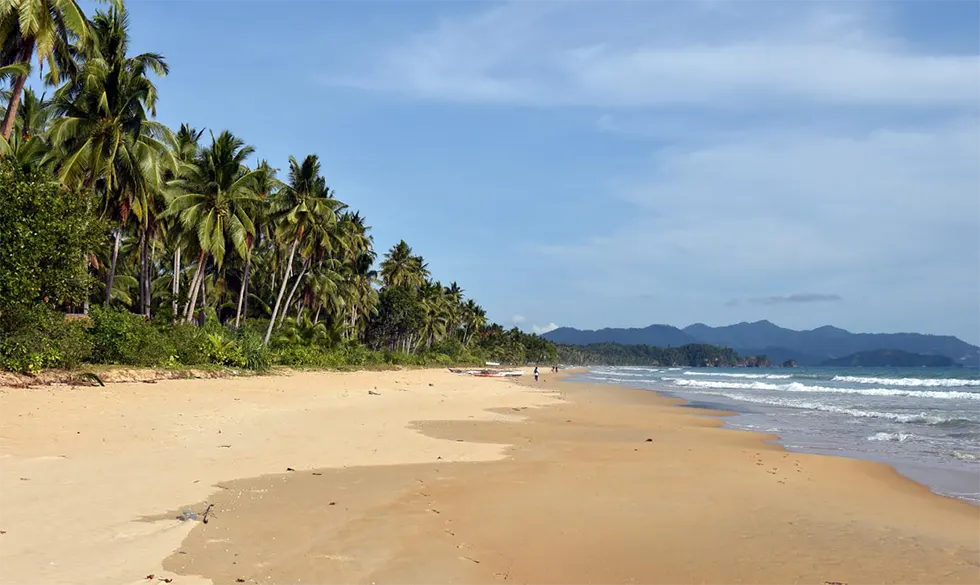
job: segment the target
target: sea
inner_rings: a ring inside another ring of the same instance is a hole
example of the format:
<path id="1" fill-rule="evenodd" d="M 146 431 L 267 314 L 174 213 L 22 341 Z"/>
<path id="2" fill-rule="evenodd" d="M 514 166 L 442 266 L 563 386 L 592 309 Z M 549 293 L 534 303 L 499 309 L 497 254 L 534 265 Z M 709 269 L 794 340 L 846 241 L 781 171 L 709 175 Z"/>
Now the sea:
<path id="1" fill-rule="evenodd" d="M 594 367 L 575 377 L 577 381 L 621 385 L 652 390 L 690 401 L 689 406 L 728 410 L 736 414 L 724 420 L 731 427 L 778 435 L 780 443 L 788 450 L 859 458 L 887 463 L 904 475 L 931 488 L 934 492 L 980 505 L 980 370 L 961 368 L 858 368 L 731 368 Z"/>

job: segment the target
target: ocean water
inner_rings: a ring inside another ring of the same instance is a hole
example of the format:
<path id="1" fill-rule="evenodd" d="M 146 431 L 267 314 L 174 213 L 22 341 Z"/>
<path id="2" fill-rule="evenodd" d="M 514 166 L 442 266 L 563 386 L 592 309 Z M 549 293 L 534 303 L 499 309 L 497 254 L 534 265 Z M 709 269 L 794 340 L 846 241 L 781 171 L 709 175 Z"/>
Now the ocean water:
<path id="1" fill-rule="evenodd" d="M 731 369 L 632 367 L 593 367 L 577 380 L 649 389 L 690 400 L 692 405 L 735 411 L 736 415 L 725 420 L 729 426 L 779 435 L 781 443 L 790 450 L 838 455 L 880 461 L 893 465 L 898 471 L 940 493 L 980 504 L 980 372 L 975 369 L 899 368 L 877 369 L 811 368 L 779 369 L 735 368 Z"/>

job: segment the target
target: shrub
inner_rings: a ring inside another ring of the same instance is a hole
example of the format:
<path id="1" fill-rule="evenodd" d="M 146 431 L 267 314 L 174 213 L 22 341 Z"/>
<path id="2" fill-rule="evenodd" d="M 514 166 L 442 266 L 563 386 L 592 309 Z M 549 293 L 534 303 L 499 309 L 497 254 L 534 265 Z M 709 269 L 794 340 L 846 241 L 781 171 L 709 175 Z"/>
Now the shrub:
<path id="1" fill-rule="evenodd" d="M 270 350 L 264 345 L 262 335 L 250 329 L 243 329 L 238 332 L 237 339 L 238 346 L 242 357 L 242 367 L 257 371 L 264 371 L 270 369 L 272 362 L 272 356 Z"/>
<path id="2" fill-rule="evenodd" d="M 278 348 L 275 353 L 275 361 L 282 365 L 298 367 L 326 368 L 335 367 L 338 365 L 334 359 L 323 351 L 314 347 L 302 345 L 289 345 Z"/>
<path id="3" fill-rule="evenodd" d="M 161 326 L 166 339 L 168 351 L 168 361 L 174 365 L 178 364 L 188 366 L 207 364 L 207 356 L 204 349 L 206 341 L 206 333 L 200 328 L 189 324 L 167 325 Z"/>
<path id="4" fill-rule="evenodd" d="M 221 331 L 207 334 L 204 350 L 207 357 L 208 362 L 212 364 L 236 367 L 244 367 L 245 360 L 239 347 L 234 339 L 226 338 Z"/>
<path id="5" fill-rule="evenodd" d="M 89 331 L 93 344 L 92 361 L 99 363 L 151 366 L 166 363 L 170 357 L 167 337 L 157 329 L 145 318 L 122 309 L 99 307 L 93 307 L 90 313 L 93 325 Z"/>
<path id="6" fill-rule="evenodd" d="M 35 373 L 44 368 L 70 368 L 76 366 L 89 356 L 92 346 L 85 330 L 86 324 L 81 321 L 68 321 L 63 314 L 44 304 L 5 307 L 0 313 L 0 369 L 29 373 Z"/>
<path id="7" fill-rule="evenodd" d="M 105 223 L 97 219 L 91 196 L 86 193 L 70 191 L 59 186 L 53 177 L 43 172 L 21 168 L 13 156 L 0 156 L 0 244 L 0 301 L 6 307 L 18 304 L 26 307 L 41 302 L 80 304 L 87 297 L 92 281 L 84 259 L 86 254 L 105 244 Z"/>

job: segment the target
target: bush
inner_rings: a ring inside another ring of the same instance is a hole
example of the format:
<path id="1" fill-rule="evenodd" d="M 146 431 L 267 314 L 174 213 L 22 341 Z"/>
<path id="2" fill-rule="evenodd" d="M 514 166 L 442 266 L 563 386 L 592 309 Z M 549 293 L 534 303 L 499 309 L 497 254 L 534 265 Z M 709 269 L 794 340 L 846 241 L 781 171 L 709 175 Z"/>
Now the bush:
<path id="1" fill-rule="evenodd" d="M 80 304 L 87 296 L 92 283 L 85 260 L 85 254 L 105 245 L 105 223 L 97 219 L 90 194 L 70 191 L 59 186 L 54 177 L 43 172 L 21 168 L 13 156 L 0 156 L 0 247 L 0 302 L 6 307 L 21 305 L 26 308 L 41 302 Z"/>
<path id="2" fill-rule="evenodd" d="M 315 347 L 302 345 L 292 345 L 281 347 L 275 351 L 275 361 L 282 365 L 297 367 L 322 368 L 337 368 L 343 366 L 343 361 L 333 354 L 328 353 Z"/>
<path id="3" fill-rule="evenodd" d="M 44 368 L 69 368 L 77 366 L 91 354 L 92 345 L 85 331 L 86 324 L 81 321 L 68 321 L 63 314 L 44 304 L 8 307 L 0 311 L 0 369 L 29 373 L 35 373 Z"/>
<path id="4" fill-rule="evenodd" d="M 207 339 L 206 334 L 202 329 L 190 324 L 162 325 L 168 348 L 168 363 L 175 365 L 183 365 L 187 366 L 202 365 L 207 363 L 207 357 L 204 349 Z"/>
<path id="5" fill-rule="evenodd" d="M 242 367 L 252 370 L 259 371 L 266 371 L 271 367 L 272 361 L 272 356 L 270 350 L 264 345 L 262 335 L 252 330 L 247 329 L 243 329 L 238 332 L 237 341 L 242 358 Z"/>
<path id="6" fill-rule="evenodd" d="M 93 325 L 89 331 L 93 344 L 92 361 L 98 363 L 148 366 L 159 365 L 172 361 L 167 337 L 153 326 L 147 319 L 123 309 L 93 307 L 90 313 Z"/>

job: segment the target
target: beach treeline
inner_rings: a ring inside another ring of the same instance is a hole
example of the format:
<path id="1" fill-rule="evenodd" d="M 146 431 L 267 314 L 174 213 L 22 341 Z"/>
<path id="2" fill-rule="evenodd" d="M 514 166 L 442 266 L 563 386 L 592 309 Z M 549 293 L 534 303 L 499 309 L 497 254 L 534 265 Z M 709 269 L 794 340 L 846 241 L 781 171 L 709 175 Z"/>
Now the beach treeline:
<path id="1" fill-rule="evenodd" d="M 693 367 L 721 367 L 770 365 L 764 356 L 741 357 L 734 349 L 705 344 L 689 344 L 677 347 L 669 347 L 665 348 L 646 345 L 627 345 L 615 343 L 597 343 L 586 345 L 572 345 L 560 344 L 556 346 L 559 357 L 562 363 L 582 365 L 645 366 Z"/>
<path id="2" fill-rule="evenodd" d="M 20 0 L 0 3 L 0 83 L 4 88 L 0 148 L 0 368 L 27 372 L 88 362 L 156 366 L 216 365 L 260 369 L 276 364 L 317 367 L 382 364 L 481 363 L 488 359 L 515 364 L 556 358 L 554 345 L 536 336 L 489 326 L 484 309 L 457 284 L 434 281 L 425 260 L 403 240 L 378 258 L 366 219 L 329 187 L 316 154 L 289 158 L 286 169 L 272 168 L 243 137 L 230 131 L 184 125 L 172 130 L 155 119 L 160 99 L 155 82 L 170 72 L 165 56 L 155 53 L 134 54 L 130 49 L 128 12 L 122 2 L 110 2 L 90 17 L 72 0 Z M 25 85 L 37 66 L 43 75 L 44 94 Z"/>

